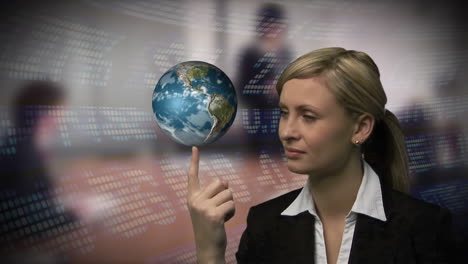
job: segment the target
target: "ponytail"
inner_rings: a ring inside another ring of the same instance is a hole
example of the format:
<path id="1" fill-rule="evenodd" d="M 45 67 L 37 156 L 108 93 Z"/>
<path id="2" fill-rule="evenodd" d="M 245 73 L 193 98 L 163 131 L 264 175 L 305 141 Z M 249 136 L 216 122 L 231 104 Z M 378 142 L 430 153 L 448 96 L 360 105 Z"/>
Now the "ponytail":
<path id="1" fill-rule="evenodd" d="M 383 119 L 377 121 L 371 136 L 363 145 L 362 149 L 364 156 L 364 158 L 376 171 L 380 178 L 382 183 L 393 188 L 395 190 L 405 193 L 409 193 L 409 178 L 408 159 L 404 141 L 404 135 L 396 116 L 387 109 Z"/>

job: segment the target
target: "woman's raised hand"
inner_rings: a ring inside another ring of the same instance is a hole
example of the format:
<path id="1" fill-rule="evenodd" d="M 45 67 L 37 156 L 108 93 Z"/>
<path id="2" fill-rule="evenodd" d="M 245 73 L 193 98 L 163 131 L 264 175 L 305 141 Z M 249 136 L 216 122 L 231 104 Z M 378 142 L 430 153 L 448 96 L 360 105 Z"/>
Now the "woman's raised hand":
<path id="1" fill-rule="evenodd" d="M 232 193 L 228 187 L 228 184 L 216 179 L 204 188 L 200 187 L 198 175 L 199 165 L 199 153 L 197 147 L 192 147 L 192 158 L 188 174 L 188 191 L 187 202 L 191 217 L 194 232 L 196 247 L 198 263 L 224 263 L 224 257 L 227 243 L 224 223 L 234 216 L 235 208 Z"/>

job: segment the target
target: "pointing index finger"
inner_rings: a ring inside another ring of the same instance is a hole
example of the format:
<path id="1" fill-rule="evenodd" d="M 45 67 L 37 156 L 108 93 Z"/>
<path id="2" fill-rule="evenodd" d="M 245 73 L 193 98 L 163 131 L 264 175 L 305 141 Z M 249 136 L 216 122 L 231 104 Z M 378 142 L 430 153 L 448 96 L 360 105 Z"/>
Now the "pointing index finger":
<path id="1" fill-rule="evenodd" d="M 198 175 L 199 167 L 199 152 L 197 147 L 193 145 L 192 150 L 192 157 L 188 174 L 188 193 L 192 193 L 199 190 L 200 188 Z"/>

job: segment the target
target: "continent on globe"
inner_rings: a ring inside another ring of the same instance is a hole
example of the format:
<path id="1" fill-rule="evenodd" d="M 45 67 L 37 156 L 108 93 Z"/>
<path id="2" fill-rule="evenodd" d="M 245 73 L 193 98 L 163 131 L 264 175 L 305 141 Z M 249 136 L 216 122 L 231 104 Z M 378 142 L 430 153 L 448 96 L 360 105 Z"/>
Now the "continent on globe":
<path id="1" fill-rule="evenodd" d="M 205 62 L 197 61 L 189 61 L 180 63 L 172 67 L 165 73 L 161 77 L 155 87 L 152 99 L 152 104 L 157 123 L 164 133 L 176 142 L 189 146 L 200 146 L 214 142 L 225 134 L 232 124 L 235 118 L 237 110 L 237 97 L 233 84 L 225 73 L 215 66 Z"/>
<path id="2" fill-rule="evenodd" d="M 229 123 L 232 116 L 235 110 L 231 105 L 222 95 L 214 94 L 209 104 L 208 108 L 210 115 L 212 115 L 215 120 L 215 124 L 213 125 L 212 130 L 209 135 L 210 138 L 214 133 L 218 133 Z"/>

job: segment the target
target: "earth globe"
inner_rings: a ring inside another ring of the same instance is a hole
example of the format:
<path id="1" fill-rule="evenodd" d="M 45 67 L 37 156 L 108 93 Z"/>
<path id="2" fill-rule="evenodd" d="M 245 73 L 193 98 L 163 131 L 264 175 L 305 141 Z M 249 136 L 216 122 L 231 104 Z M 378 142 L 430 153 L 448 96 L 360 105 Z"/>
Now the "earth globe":
<path id="1" fill-rule="evenodd" d="M 225 134 L 232 124 L 235 118 L 237 110 L 237 98 L 235 89 L 231 81 L 225 73 L 214 65 L 200 61 L 186 61 L 178 64 L 172 67 L 162 75 L 155 87 L 152 98 L 152 106 L 156 119 L 158 125 L 164 133 L 174 141 L 187 146 L 201 146 L 214 142 Z"/>

